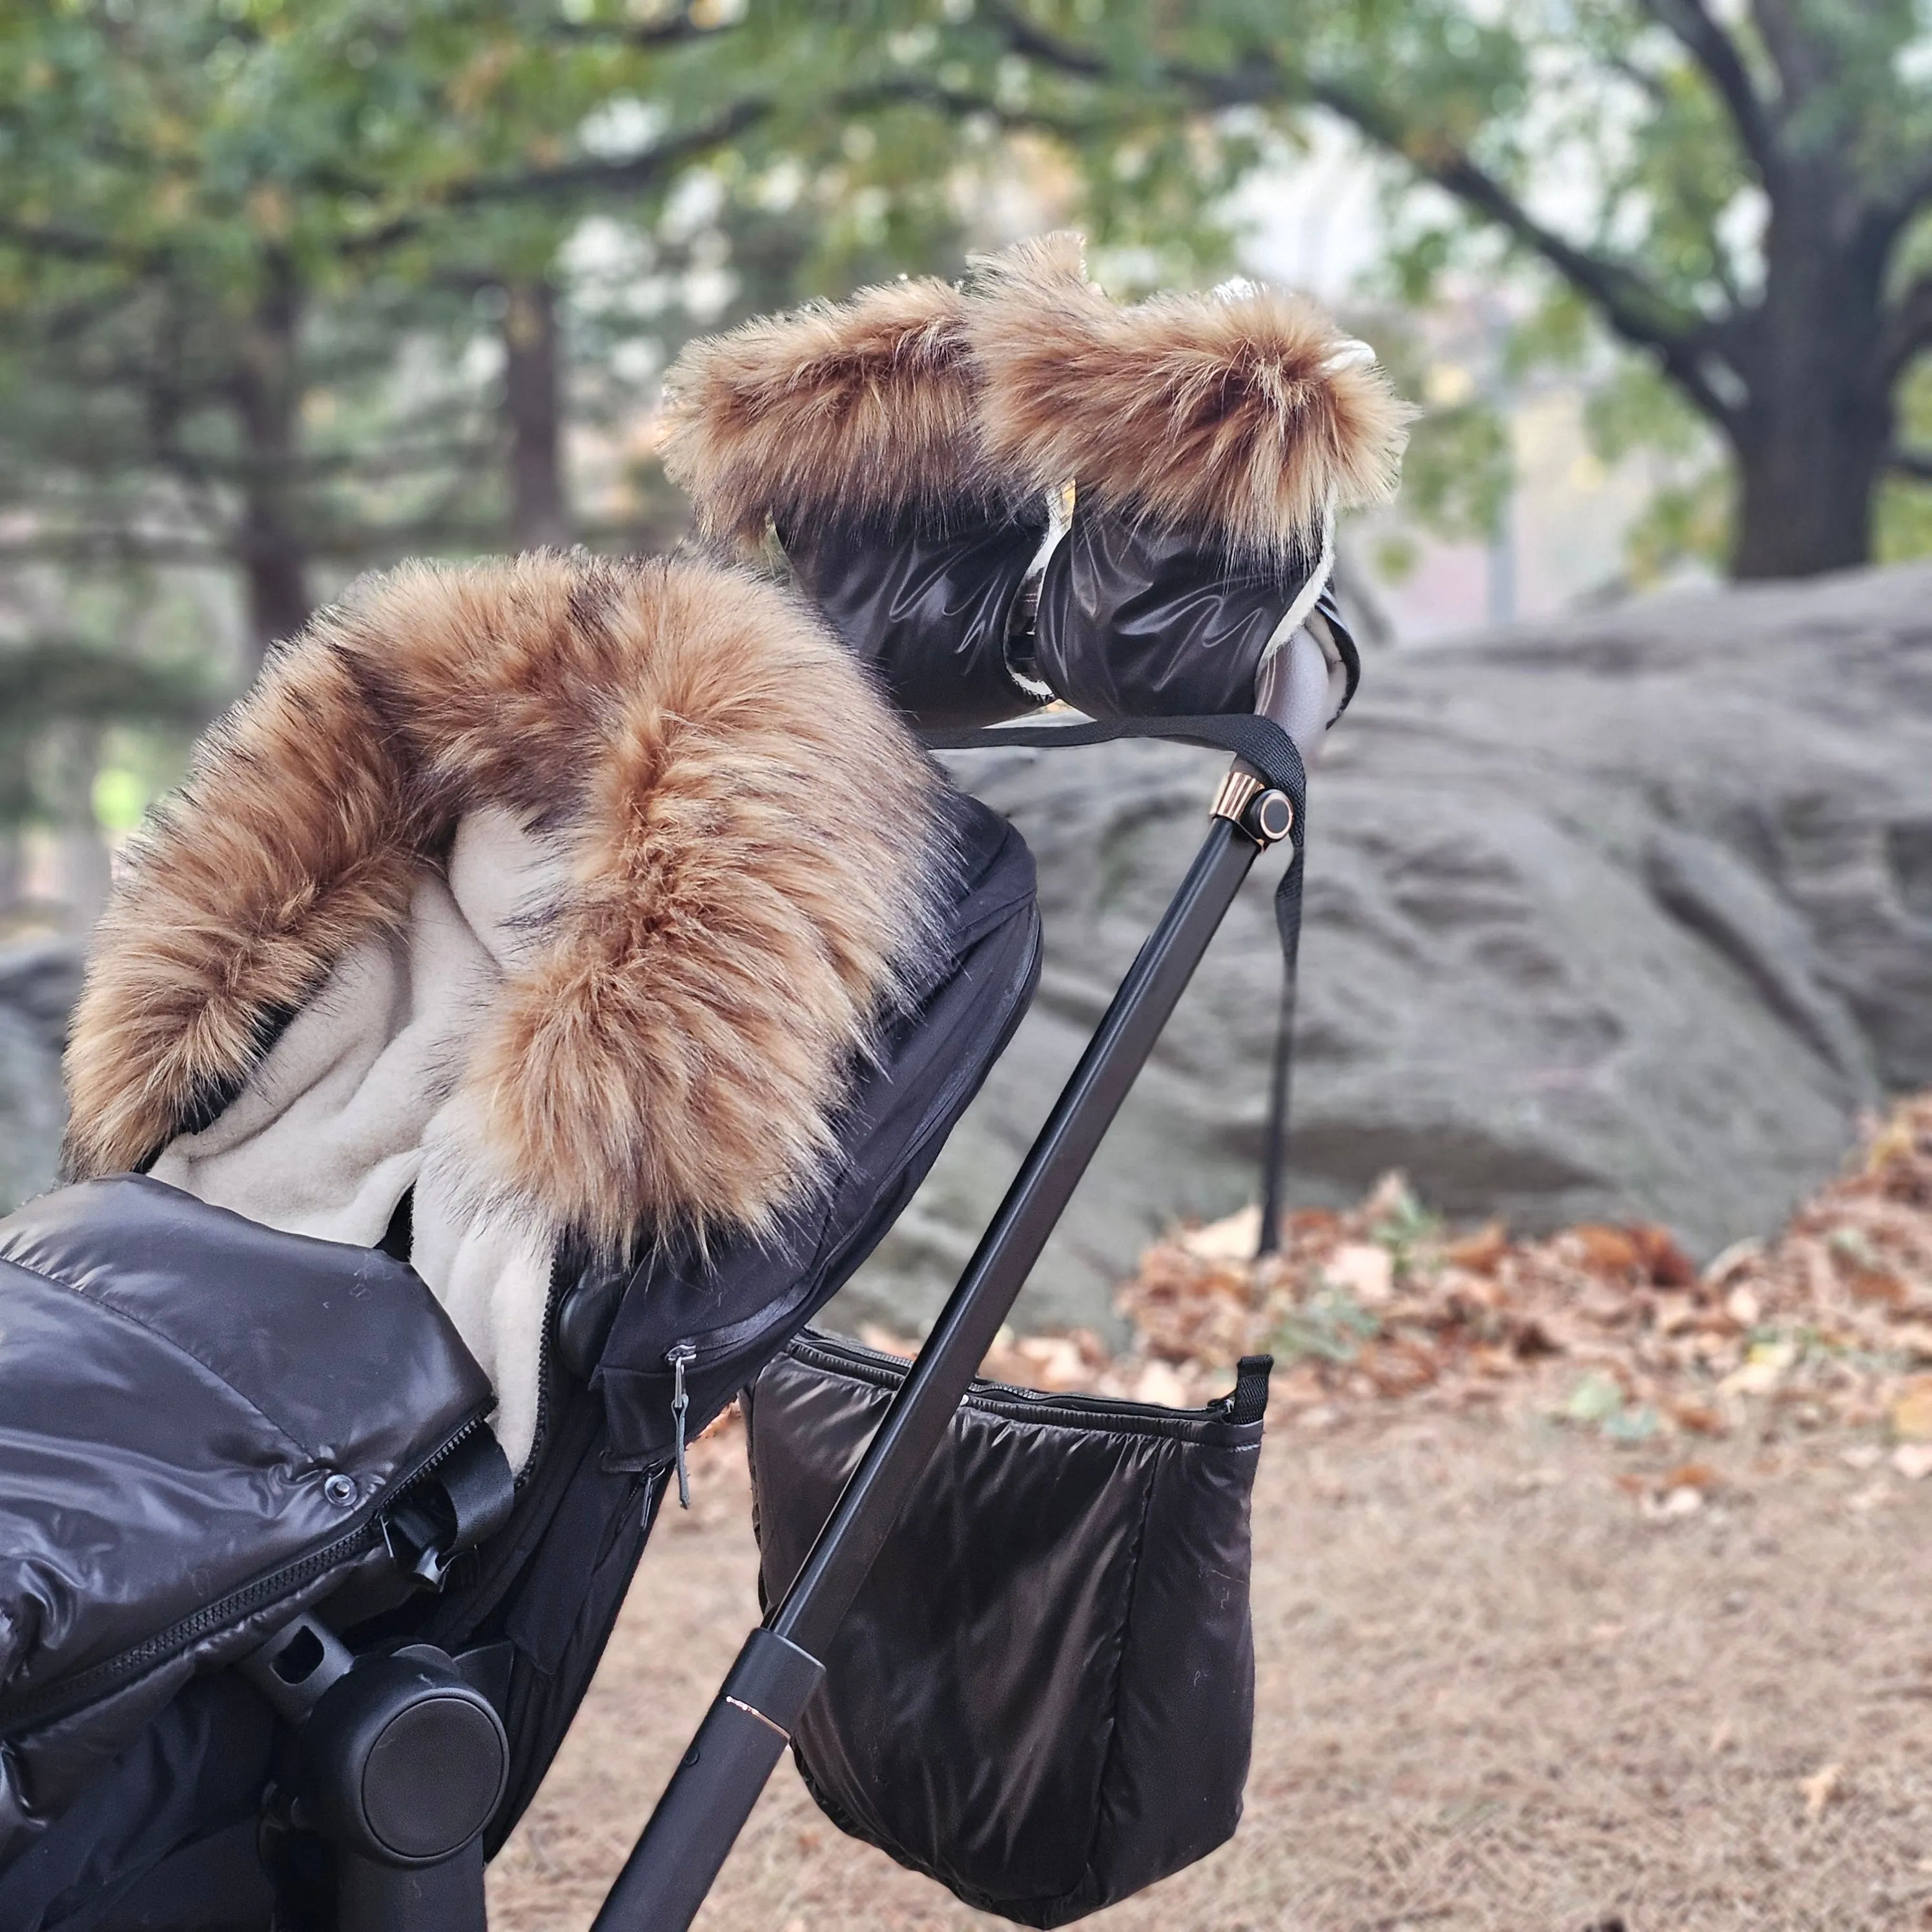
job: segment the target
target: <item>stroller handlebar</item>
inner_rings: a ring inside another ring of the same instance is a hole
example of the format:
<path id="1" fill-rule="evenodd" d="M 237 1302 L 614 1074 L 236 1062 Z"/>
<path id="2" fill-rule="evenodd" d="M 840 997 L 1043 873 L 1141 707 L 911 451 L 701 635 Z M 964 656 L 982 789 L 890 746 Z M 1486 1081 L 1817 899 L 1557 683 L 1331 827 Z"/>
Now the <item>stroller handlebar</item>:
<path id="1" fill-rule="evenodd" d="M 1281 727 L 1294 741 L 1306 767 L 1312 767 L 1319 754 L 1328 728 L 1340 711 L 1345 679 L 1340 656 L 1326 635 L 1328 626 L 1319 610 L 1311 610 L 1264 660 L 1258 682 L 1256 712 Z"/>

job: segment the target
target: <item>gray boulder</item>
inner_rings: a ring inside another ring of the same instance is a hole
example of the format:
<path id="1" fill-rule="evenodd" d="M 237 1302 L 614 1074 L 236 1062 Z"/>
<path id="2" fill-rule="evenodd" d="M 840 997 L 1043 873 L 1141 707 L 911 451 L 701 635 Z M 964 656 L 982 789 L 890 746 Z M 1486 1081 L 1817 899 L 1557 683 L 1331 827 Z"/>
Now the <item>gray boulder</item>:
<path id="1" fill-rule="evenodd" d="M 1430 1204 L 1458 1217 L 1498 1214 L 1532 1231 L 1581 1217 L 1660 1220 L 1700 1255 L 1772 1225 L 1842 1160 L 1861 1114 L 1891 1090 L 1932 1084 L 1932 568 L 1912 567 L 1778 586 L 1677 596 L 1376 659 L 1315 783 L 1297 1067 L 1293 1198 L 1336 1203 L 1400 1166 Z M 1196 844 L 1222 761 L 1210 754 L 1140 743 L 1053 754 L 962 755 L 960 777 L 1019 824 L 1040 861 L 1048 959 L 1036 1006 L 901 1226 L 843 1298 L 832 1318 L 922 1324 L 938 1306 L 1112 991 Z M 1023 1322 L 1108 1325 L 1111 1292 L 1147 1240 L 1177 1215 L 1217 1216 L 1254 1197 L 1279 973 L 1269 902 L 1276 866 L 1264 861 L 1222 934 L 1027 1290 Z"/>
<path id="2" fill-rule="evenodd" d="M 79 994 L 82 974 L 82 950 L 70 941 L 52 940 L 0 949 L 0 1212 L 6 1211 L 52 1182 L 64 1116 L 59 1067 L 69 1012 Z"/>

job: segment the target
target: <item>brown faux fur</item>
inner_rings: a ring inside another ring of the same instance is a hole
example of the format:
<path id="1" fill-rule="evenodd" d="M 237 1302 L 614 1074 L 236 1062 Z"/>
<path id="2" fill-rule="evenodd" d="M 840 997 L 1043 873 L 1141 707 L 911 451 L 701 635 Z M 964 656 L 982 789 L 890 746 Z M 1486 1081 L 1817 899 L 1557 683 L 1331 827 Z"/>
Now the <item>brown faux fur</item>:
<path id="1" fill-rule="evenodd" d="M 1132 308 L 1115 307 L 1085 281 L 1078 237 L 1058 234 L 979 260 L 968 308 L 971 349 L 980 374 L 982 431 L 989 461 L 1033 489 L 1055 490 L 1070 481 L 1100 500 L 1221 543 L 1233 554 L 1268 558 L 1317 553 L 1329 510 L 1385 500 L 1394 490 L 1412 411 L 1396 397 L 1382 371 L 1313 304 L 1282 292 L 1259 290 L 1232 298 L 1164 295 Z"/>
<path id="2" fill-rule="evenodd" d="M 463 1082 L 476 1104 L 486 1181 L 604 1244 L 623 1246 L 641 1226 L 764 1225 L 814 1172 L 850 1063 L 925 930 L 932 826 L 930 769 L 843 649 L 786 593 L 740 573 L 680 562 L 623 564 L 539 554 L 507 563 L 401 568 L 317 617 L 207 742 L 182 800 L 148 831 L 102 923 L 68 1052 L 70 1173 L 79 1178 L 136 1165 L 249 1072 L 275 1012 L 298 1006 L 352 942 L 403 921 L 418 868 L 435 863 L 464 811 L 494 803 L 554 829 L 571 855 L 572 886 L 530 959 L 482 1022 Z"/>
<path id="3" fill-rule="evenodd" d="M 782 525 L 835 506 L 845 514 L 884 516 L 914 508 L 939 511 L 975 494 L 982 483 L 974 375 L 965 350 L 964 298 L 946 282 L 921 278 L 866 289 L 842 304 L 818 303 L 688 345 L 668 375 L 662 446 L 667 472 L 692 496 L 704 533 L 756 544 L 770 517 Z"/>

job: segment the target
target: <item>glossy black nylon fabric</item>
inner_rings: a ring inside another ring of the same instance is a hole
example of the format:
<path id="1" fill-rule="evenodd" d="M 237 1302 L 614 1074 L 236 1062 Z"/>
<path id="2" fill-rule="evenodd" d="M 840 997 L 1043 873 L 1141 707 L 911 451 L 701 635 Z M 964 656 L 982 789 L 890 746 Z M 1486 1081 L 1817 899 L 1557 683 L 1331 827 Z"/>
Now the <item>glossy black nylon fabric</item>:
<path id="1" fill-rule="evenodd" d="M 1252 1732 L 1254 1662 L 1249 1604 L 1249 1505 L 1261 1436 L 1265 1378 L 1246 1391 L 1257 1419 L 1011 1390 L 976 1382 L 915 1489 L 825 1659 L 827 1676 L 794 1736 L 794 1754 L 812 1794 L 836 1823 L 980 1907 L 1030 1926 L 1058 1926 L 1117 1900 L 1200 1858 L 1230 1836 L 1239 1819 Z M 906 1364 L 809 1333 L 768 1366 L 746 1401 L 764 1597 L 775 1601 L 788 1586 L 904 1377 Z"/>
<path id="2" fill-rule="evenodd" d="M 1077 502 L 1068 532 L 1048 559 L 1041 584 L 1034 644 L 1037 676 L 1065 701 L 1095 718 L 1120 719 L 1253 712 L 1259 668 L 1277 626 L 1315 568 L 1312 559 L 1277 568 L 1243 565 L 1230 559 L 1222 545 L 1142 519 L 1091 508 Z"/>
<path id="3" fill-rule="evenodd" d="M 147 1178 L 122 1175 L 52 1192 L 0 1222 L 0 1324 L 7 1351 L 0 1382 L 0 1856 L 62 1811 L 195 1674 L 247 1647 L 359 1562 L 380 1509 L 426 1460 L 481 1419 L 494 1401 L 489 1383 L 419 1278 L 381 1252 L 279 1233 Z"/>
<path id="4" fill-rule="evenodd" d="M 875 670 L 895 704 L 917 726 L 943 728 L 986 723 L 1024 714 L 1040 702 L 1021 688 L 1006 668 L 1006 645 L 1011 616 L 1048 527 L 1044 505 L 1022 514 L 994 514 L 962 505 L 943 523 L 914 515 L 890 524 L 821 518 L 778 535 L 798 582 L 852 650 Z"/>

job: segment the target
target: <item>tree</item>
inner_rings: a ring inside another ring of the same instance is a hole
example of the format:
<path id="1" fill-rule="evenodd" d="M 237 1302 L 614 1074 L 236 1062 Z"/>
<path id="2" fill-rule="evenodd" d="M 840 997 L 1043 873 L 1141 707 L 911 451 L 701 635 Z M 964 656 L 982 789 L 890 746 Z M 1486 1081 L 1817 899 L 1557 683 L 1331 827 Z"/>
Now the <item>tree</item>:
<path id="1" fill-rule="evenodd" d="M 568 536 L 559 454 L 562 377 L 551 270 L 559 245 L 587 205 L 618 200 L 638 212 L 662 199 L 689 166 L 751 127 L 769 104 L 740 91 L 686 9 L 648 20 L 572 19 L 533 0 L 461 0 L 404 10 L 365 0 L 182 0 L 155 8 L 42 3 L 0 20 L 0 400 L 8 454 L 0 493 L 30 514 L 7 554 L 227 565 L 241 577 L 256 655 L 306 619 L 319 562 L 352 568 L 398 552 Z M 616 96 L 666 104 L 639 138 L 615 152 L 584 136 L 592 110 Z M 493 413 L 459 370 L 482 322 L 502 338 L 502 401 Z"/>
<path id="2" fill-rule="evenodd" d="M 1502 237 L 1653 367 L 1729 449 L 1736 477 L 1730 566 L 1743 578 L 1801 575 L 1866 561 L 1872 552 L 1875 499 L 1887 478 L 1932 478 L 1932 454 L 1900 437 L 1900 394 L 1932 339 L 1932 41 L 1920 0 L 1517 0 L 1501 9 L 1462 0 L 1310 0 L 1291 10 L 1250 0 L 1203 0 L 1180 8 L 1144 0 L 983 0 L 936 9 L 928 21 L 957 76 L 950 92 L 1021 105 L 1085 152 L 1099 199 L 1120 202 L 1119 154 L 1158 140 L 1172 150 L 1186 117 L 1196 142 L 1252 141 L 1256 125 L 1291 133 L 1312 110 L 1339 117 L 1456 218 L 1423 213 L 1408 235 L 1403 263 L 1419 293 L 1475 233 Z"/>

